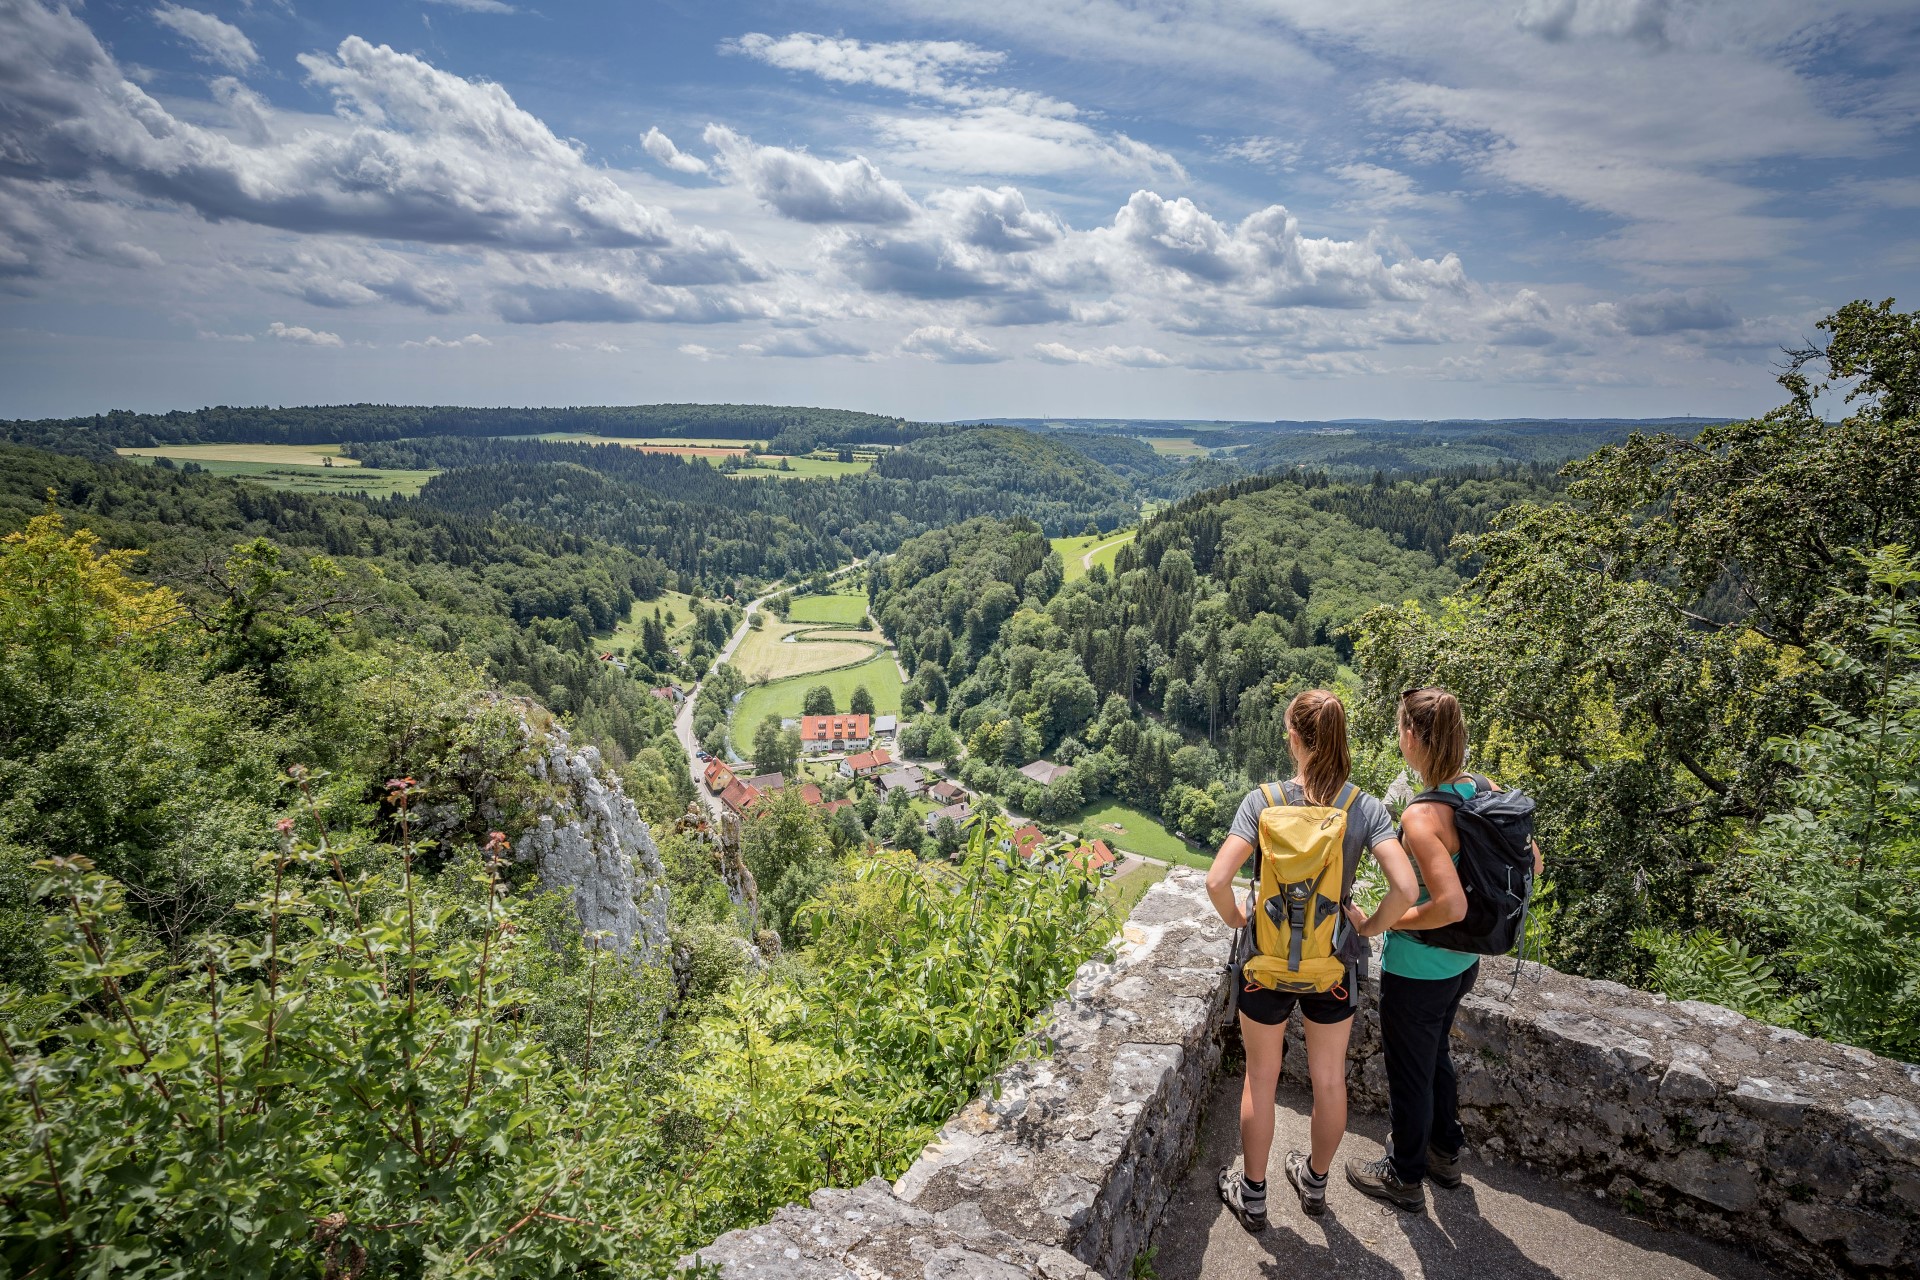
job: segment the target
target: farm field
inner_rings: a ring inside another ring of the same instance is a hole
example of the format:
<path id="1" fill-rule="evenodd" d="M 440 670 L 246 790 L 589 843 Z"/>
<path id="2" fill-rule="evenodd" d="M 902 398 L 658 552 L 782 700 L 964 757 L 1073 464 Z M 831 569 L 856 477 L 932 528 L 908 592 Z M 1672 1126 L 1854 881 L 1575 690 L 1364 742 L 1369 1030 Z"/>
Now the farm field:
<path id="1" fill-rule="evenodd" d="M 1094 550 L 1091 563 L 1102 566 L 1111 571 L 1121 548 L 1132 542 L 1137 534 L 1138 530 L 1130 530 L 1123 535 L 1112 538 L 1102 543 Z"/>
<path id="2" fill-rule="evenodd" d="M 788 457 L 789 470 L 779 470 L 780 455 L 766 455 L 761 460 L 765 465 L 750 467 L 731 473 L 735 478 L 786 479 L 829 477 L 862 474 L 872 469 L 872 460 L 846 462 L 830 459 L 818 459 L 802 457 Z"/>
<path id="3" fill-rule="evenodd" d="M 1138 437 L 1157 453 L 1165 456 L 1185 458 L 1208 456 L 1212 451 L 1209 447 L 1193 439 L 1184 437 Z"/>
<path id="4" fill-rule="evenodd" d="M 266 463 L 299 466 L 352 468 L 362 465 L 357 459 L 343 456 L 338 444 L 286 445 L 233 443 L 229 444 L 185 444 L 150 447 L 127 447 L 114 450 L 121 456 L 151 458 L 164 456 L 177 462 L 194 461 L 203 464 L 214 461 L 227 462 Z"/>
<path id="5" fill-rule="evenodd" d="M 255 481 L 273 489 L 303 493 L 376 497 L 416 495 L 436 470 L 382 470 L 360 467 L 347 462 L 331 467 L 319 465 L 302 466 L 273 462 L 235 461 L 181 456 L 165 449 L 154 454 L 142 453 L 127 455 L 132 462 L 150 465 L 160 456 L 176 462 L 191 461 L 211 475 L 242 478 Z M 276 448 L 282 446 L 238 446 L 248 448 Z"/>
<path id="6" fill-rule="evenodd" d="M 752 731 L 769 714 L 798 718 L 802 713 L 806 689 L 821 684 L 833 690 L 836 707 L 844 712 L 855 688 L 864 685 L 873 697 L 877 714 L 897 713 L 901 710 L 902 686 L 891 652 L 883 652 L 866 663 L 832 672 L 807 674 L 748 688 L 735 706 L 731 731 L 735 750 L 750 744 Z"/>
<path id="7" fill-rule="evenodd" d="M 857 635 L 866 635 L 846 628 L 823 628 L 815 622 L 781 623 L 770 618 L 761 629 L 749 629 L 731 663 L 750 681 L 774 681 L 860 662 L 876 653 L 884 643 L 883 639 L 853 639 Z"/>
<path id="8" fill-rule="evenodd" d="M 501 437 L 507 439 L 529 439 L 561 443 L 610 444 L 662 451 L 678 451 L 686 449 L 713 449 L 725 454 L 741 454 L 753 445 L 765 442 L 756 439 L 705 437 L 620 437 L 578 432 L 550 432 L 537 435 Z"/>
<path id="9" fill-rule="evenodd" d="M 1116 849 L 1205 869 L 1211 865 L 1211 856 L 1197 852 L 1165 828 L 1158 820 L 1143 812 L 1109 799 L 1101 801 L 1084 809 L 1064 826 L 1084 839 L 1103 839 Z"/>
<path id="10" fill-rule="evenodd" d="M 867 617 L 868 599 L 863 593 L 838 593 L 829 595 L 813 595 L 794 598 L 790 610 L 790 618 L 792 622 L 835 623 L 858 627 Z"/>

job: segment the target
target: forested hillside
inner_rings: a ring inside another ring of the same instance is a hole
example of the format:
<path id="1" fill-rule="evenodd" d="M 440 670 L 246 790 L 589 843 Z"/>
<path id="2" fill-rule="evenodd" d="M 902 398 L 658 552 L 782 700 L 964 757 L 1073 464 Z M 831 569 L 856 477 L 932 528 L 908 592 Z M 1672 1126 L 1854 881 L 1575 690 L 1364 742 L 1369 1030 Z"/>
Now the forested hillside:
<path id="1" fill-rule="evenodd" d="M 433 436 L 487 437 L 574 433 L 627 437 L 713 437 L 749 440 L 782 437 L 800 453 L 823 441 L 902 442 L 929 429 L 897 419 L 854 411 L 780 406 L 679 404 L 545 408 L 488 408 L 352 404 L 290 407 L 218 407 L 153 414 L 118 411 L 78 418 L 10 421 L 0 427 L 0 439 L 53 450 L 100 454 L 122 447 L 229 442 L 280 444 L 342 443 Z"/>
<path id="2" fill-rule="evenodd" d="M 817 480 L 733 478 L 706 463 L 618 446 L 443 437 L 353 446 L 354 454 L 373 466 L 447 468 L 426 485 L 418 501 L 424 505 L 472 515 L 493 512 L 547 527 L 585 532 L 658 558 L 674 571 L 722 590 L 747 590 L 748 584 L 827 569 L 879 550 L 891 550 L 908 536 L 985 513 L 1029 517 L 1058 535 L 1094 524 L 1111 529 L 1134 519 L 1140 500 L 1123 478 L 1062 444 L 1008 429 L 942 432 L 885 454 L 871 474 Z"/>
<path id="3" fill-rule="evenodd" d="M 762 884 L 800 893 L 778 916 L 720 877 L 721 851 L 671 824 L 688 799 L 686 766 L 645 683 L 594 660 L 586 634 L 661 582 L 661 564 L 587 537 L 405 504 L 297 497 L 226 479 L 0 447 L 0 1041 L 19 1087 L 0 1092 L 0 1121 L 14 1141 L 0 1149 L 0 1261 L 11 1274 L 71 1274 L 77 1259 L 109 1259 L 117 1275 L 413 1274 L 482 1257 L 491 1276 L 551 1276 L 558 1269 L 665 1278 L 683 1253 L 823 1186 L 896 1174 L 1026 1033 L 1031 1019 L 1112 930 L 1088 871 L 1001 863 L 988 830 L 949 872 L 867 846 L 855 813 L 830 831 L 796 795 L 753 819 L 740 854 Z M 581 930 L 570 894 L 546 894 L 511 845 L 554 797 L 535 769 L 551 719 L 546 702 L 604 747 L 655 830 L 670 885 L 671 946 L 644 958 L 608 954 Z"/>
<path id="4" fill-rule="evenodd" d="M 1063 566 L 1033 525 L 979 521 L 915 538 L 874 572 L 873 614 L 895 639 L 913 681 L 908 692 L 944 710 L 968 750 L 968 781 L 991 787 L 1043 816 L 1061 819 L 1101 793 L 1136 802 L 1202 842 L 1216 838 L 1249 774 L 1267 774 L 1285 758 L 1280 715 L 1288 689 L 1335 682 L 1350 648 L 1344 626 L 1383 601 L 1417 600 L 1435 605 L 1460 579 L 1426 550 L 1401 547 L 1387 528 L 1425 540 L 1437 509 L 1456 522 L 1472 524 L 1492 482 L 1452 478 L 1433 485 L 1337 486 L 1320 478 L 1253 477 L 1181 502 L 1148 521 L 1136 543 L 1121 549 L 1112 574 L 1099 566 L 1084 579 L 1063 585 Z M 1015 774 L 1014 768 L 1042 756 L 1075 767 L 1069 778 L 1042 789 Z"/>

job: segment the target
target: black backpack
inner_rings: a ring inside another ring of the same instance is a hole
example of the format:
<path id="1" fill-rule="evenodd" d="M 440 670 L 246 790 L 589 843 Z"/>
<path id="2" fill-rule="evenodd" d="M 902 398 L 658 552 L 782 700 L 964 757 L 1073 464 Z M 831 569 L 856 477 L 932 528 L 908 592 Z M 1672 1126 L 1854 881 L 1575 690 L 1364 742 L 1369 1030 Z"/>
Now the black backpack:
<path id="1" fill-rule="evenodd" d="M 1534 881 L 1533 828 L 1535 801 L 1516 789 L 1494 791 L 1487 779 L 1472 774 L 1477 794 L 1469 800 L 1448 792 L 1429 790 L 1416 795 L 1412 802 L 1444 803 L 1453 809 L 1460 850 L 1456 866 L 1468 906 L 1462 920 L 1430 929 L 1405 931 L 1423 943 L 1452 951 L 1485 955 L 1505 955 L 1521 940 Z"/>

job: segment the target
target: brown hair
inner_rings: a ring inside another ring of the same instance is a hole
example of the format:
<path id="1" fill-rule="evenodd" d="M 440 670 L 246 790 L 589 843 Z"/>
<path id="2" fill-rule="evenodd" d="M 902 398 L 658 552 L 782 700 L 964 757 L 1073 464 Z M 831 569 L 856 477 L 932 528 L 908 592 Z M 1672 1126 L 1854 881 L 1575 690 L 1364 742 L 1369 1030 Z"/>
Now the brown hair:
<path id="1" fill-rule="evenodd" d="M 1351 758 L 1345 709 L 1338 697 L 1326 690 L 1312 688 L 1297 695 L 1286 705 L 1285 722 L 1292 735 L 1290 747 L 1301 770 L 1303 789 L 1309 802 L 1322 805 L 1333 805 L 1351 772 Z"/>
<path id="2" fill-rule="evenodd" d="M 1408 761 L 1426 786 L 1433 787 L 1448 783 L 1461 774 L 1466 762 L 1466 730 L 1458 699 L 1443 688 L 1430 687 L 1410 690 L 1402 694 L 1399 705 L 1398 719 L 1401 726 L 1411 731 L 1413 742 Z"/>

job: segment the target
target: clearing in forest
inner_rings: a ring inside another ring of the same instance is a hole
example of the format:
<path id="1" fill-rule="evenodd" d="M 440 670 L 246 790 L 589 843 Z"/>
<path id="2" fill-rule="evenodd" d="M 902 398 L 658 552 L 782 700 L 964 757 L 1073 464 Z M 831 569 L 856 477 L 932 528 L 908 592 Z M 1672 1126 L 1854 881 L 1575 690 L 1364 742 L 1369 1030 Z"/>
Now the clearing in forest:
<path id="1" fill-rule="evenodd" d="M 822 459 L 796 456 L 762 455 L 752 465 L 731 473 L 734 478 L 779 479 L 834 477 L 864 473 L 872 469 L 873 461 L 869 459 L 843 462 L 836 459 Z M 787 464 L 787 470 L 779 469 L 783 459 Z"/>
<path id="2" fill-rule="evenodd" d="M 1103 564 L 1110 572 L 1120 549 L 1131 542 L 1139 532 L 1136 528 L 1119 532 L 1069 538 L 1056 538 L 1051 540 L 1052 547 L 1062 555 L 1065 571 L 1065 580 L 1070 582 L 1085 577 L 1091 564 Z"/>
<path id="3" fill-rule="evenodd" d="M 883 640 L 845 627 L 823 627 L 816 623 L 782 623 L 770 617 L 760 629 L 749 629 L 731 663 L 748 681 L 771 681 L 863 662 L 881 649 Z"/>
<path id="4" fill-rule="evenodd" d="M 687 652 L 693 618 L 694 597 L 677 592 L 667 591 L 650 601 L 635 601 L 626 620 L 617 625 L 611 635 L 595 641 L 606 650 L 622 650 L 637 655 L 643 651 L 642 637 L 644 621 L 658 608 L 671 646 L 677 655 L 684 657 Z M 667 621 L 668 612 L 673 615 L 673 621 Z"/>
<path id="5" fill-rule="evenodd" d="M 868 601 L 864 594 L 848 592 L 825 595 L 812 595 L 797 597 L 791 601 L 789 615 L 792 622 L 829 623 L 860 627 L 867 617 Z"/>

